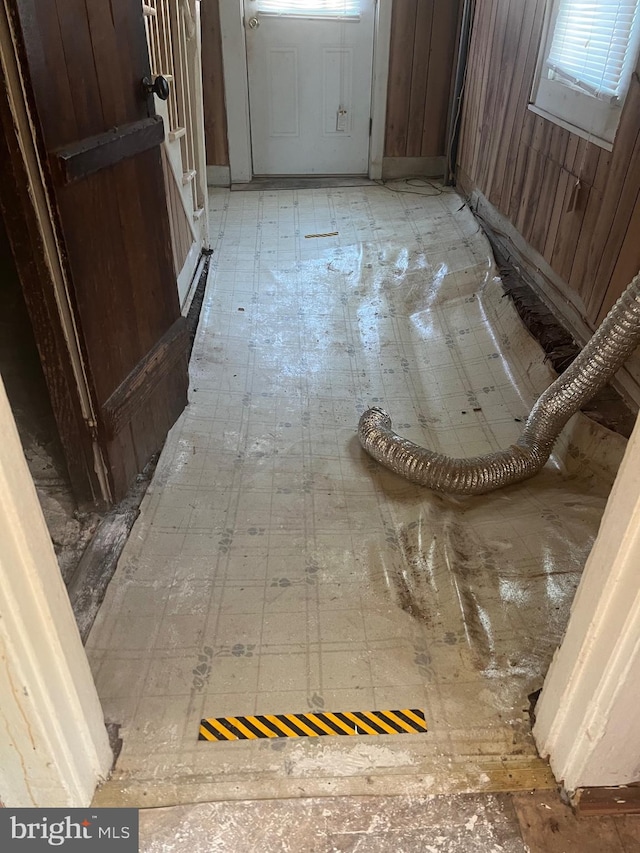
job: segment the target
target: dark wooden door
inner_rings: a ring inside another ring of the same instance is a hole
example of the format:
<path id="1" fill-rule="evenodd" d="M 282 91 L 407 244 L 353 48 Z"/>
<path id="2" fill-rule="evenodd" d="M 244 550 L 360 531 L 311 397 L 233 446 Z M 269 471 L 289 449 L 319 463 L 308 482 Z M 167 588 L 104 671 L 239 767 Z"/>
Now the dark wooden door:
<path id="1" fill-rule="evenodd" d="M 173 262 L 161 159 L 162 121 L 155 115 L 153 96 L 146 93 L 141 81 L 150 74 L 141 0 L 10 0 L 30 98 L 55 207 L 55 214 L 70 281 L 75 325 L 85 360 L 85 371 L 97 421 L 86 428 L 93 431 L 105 460 L 112 498 L 117 501 L 162 442 L 186 403 L 188 337 L 185 320 L 181 317 Z"/>

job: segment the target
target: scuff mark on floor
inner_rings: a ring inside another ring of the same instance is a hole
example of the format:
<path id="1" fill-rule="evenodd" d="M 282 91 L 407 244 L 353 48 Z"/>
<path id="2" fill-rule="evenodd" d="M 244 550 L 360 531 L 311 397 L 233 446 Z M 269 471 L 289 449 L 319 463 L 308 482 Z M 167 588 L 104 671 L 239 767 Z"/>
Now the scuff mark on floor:
<path id="1" fill-rule="evenodd" d="M 372 744 L 359 743 L 347 748 L 341 748 L 335 745 L 319 746 L 312 750 L 298 745 L 286 756 L 285 765 L 287 775 L 308 776 L 317 774 L 332 775 L 350 775 L 363 774 L 383 768 L 410 767 L 416 763 L 410 752 Z"/>

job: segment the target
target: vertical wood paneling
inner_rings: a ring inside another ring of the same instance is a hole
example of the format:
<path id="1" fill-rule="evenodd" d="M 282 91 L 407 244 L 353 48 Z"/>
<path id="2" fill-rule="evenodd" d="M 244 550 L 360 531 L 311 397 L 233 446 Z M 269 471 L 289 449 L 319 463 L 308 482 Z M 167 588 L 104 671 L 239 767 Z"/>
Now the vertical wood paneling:
<path id="1" fill-rule="evenodd" d="M 429 75 L 429 70 L 431 50 L 424 50 L 424 44 L 431 44 L 434 12 L 434 4 L 430 2 L 418 3 L 415 24 L 414 37 L 412 47 L 413 56 L 408 121 L 407 140 L 407 150 L 417 151 L 422 149 L 422 137 L 425 124 L 425 114 L 427 107 L 427 82 Z"/>
<path id="2" fill-rule="evenodd" d="M 515 222 L 522 198 L 523 188 L 531 150 L 530 145 L 535 123 L 535 118 L 529 111 L 524 117 L 520 134 L 519 144 L 516 145 L 516 155 L 509 193 L 504 196 L 501 205 L 506 208 L 507 214 L 512 222 Z"/>
<path id="3" fill-rule="evenodd" d="M 496 171 L 497 177 L 495 190 L 496 204 L 508 203 L 512 192 L 518 154 L 521 147 L 518 143 L 519 139 L 527 144 L 534 127 L 533 116 L 528 112 L 527 107 L 532 78 L 537 56 L 537 48 L 542 25 L 542 16 L 539 11 L 547 0 L 528 0 L 524 5 L 521 32 L 519 39 L 519 46 L 515 61 L 516 69 L 506 68 L 505 75 L 513 75 L 514 89 L 505 123 L 510 129 L 507 146 L 498 156 L 497 163 L 501 164 L 507 161 L 504 176 L 500 179 L 499 167 Z"/>
<path id="4" fill-rule="evenodd" d="M 417 0 L 403 0 L 394 4 L 391 27 L 386 129 L 385 154 L 390 157 L 419 156 L 419 154 L 409 155 L 407 145 L 412 83 L 417 86 L 417 81 L 412 80 L 417 6 Z M 433 0 L 423 0 L 425 5 L 431 5 Z"/>
<path id="5" fill-rule="evenodd" d="M 446 0 L 446 2 L 435 2 L 434 11 L 426 94 L 425 114 L 420 155 L 424 157 L 446 155 L 446 144 L 447 124 L 452 92 L 453 65 L 457 43 L 460 6 L 458 0 Z M 420 43 L 420 49 L 424 49 L 424 43 Z"/>
<path id="6" fill-rule="evenodd" d="M 207 0 L 201 4 L 202 58 L 203 91 L 205 126 L 205 136 L 207 165 L 229 166 L 226 108 L 224 94 L 223 66 L 219 6 L 219 0 Z"/>
<path id="7" fill-rule="evenodd" d="M 632 89 L 625 105 L 624 128 L 625 132 L 618 147 L 614 149 L 609 175 L 610 179 L 604 189 L 599 219 L 604 227 L 594 231 L 594 239 L 590 248 L 594 266 L 597 260 L 597 280 L 610 282 L 617 260 L 625 239 L 640 185 L 640 83 L 635 79 L 632 83 Z M 592 287 L 588 294 L 589 308 L 597 314 L 605 298 L 605 294 Z M 593 251 L 595 241 L 602 247 L 596 258 Z"/>
<path id="8" fill-rule="evenodd" d="M 453 68 L 457 35 L 460 0 L 396 0 L 393 6 L 392 17 L 385 145 L 385 156 L 390 157 L 427 157 L 444 155 Z"/>
<path id="9" fill-rule="evenodd" d="M 496 171 L 502 164 L 507 154 L 511 141 L 518 103 L 526 68 L 526 64 L 516 65 L 512 85 L 508 87 L 501 85 L 503 77 L 515 63 L 515 58 L 518 52 L 523 49 L 523 41 L 527 27 L 523 27 L 518 42 L 514 39 L 504 39 L 504 47 L 500 65 L 500 74 L 496 115 L 502 129 L 502 133 L 499 142 L 490 150 L 486 159 L 486 177 L 485 181 L 488 185 L 495 186 L 492 202 L 496 203 L 501 196 L 502 186 L 497 186 L 494 181 Z M 513 26 L 513 22 L 521 13 L 520 5 L 513 0 L 509 7 L 509 17 L 506 22 L 506 31 L 510 31 Z M 535 4 L 530 4 L 525 5 L 525 14 L 532 19 L 535 11 Z"/>
<path id="10" fill-rule="evenodd" d="M 601 216 L 603 201 L 604 178 L 610 173 L 610 159 L 607 152 L 602 150 L 598 159 L 598 164 L 593 174 L 592 188 L 590 194 L 590 204 L 586 210 L 573 264 L 570 281 L 571 286 L 585 297 L 584 283 L 589 279 L 588 272 L 591 263 L 590 256 L 591 245 Z"/>
<path id="11" fill-rule="evenodd" d="M 471 182 L 516 227 L 528 243 L 546 259 L 558 276 L 580 295 L 586 307 L 588 321 L 594 326 L 607 308 L 611 306 L 638 268 L 640 235 L 640 83 L 634 79 L 624 110 L 612 154 L 527 110 L 544 18 L 545 0 L 478 0 L 471 39 L 458 165 Z"/>
<path id="12" fill-rule="evenodd" d="M 487 26 L 482 35 L 482 43 L 478 40 L 476 57 L 478 83 L 477 96 L 476 130 L 474 142 L 471 149 L 474 174 L 479 173 L 485 141 L 485 110 L 490 69 L 488 51 L 483 48 L 483 44 L 491 45 L 499 6 L 499 0 L 485 0 L 484 5 L 485 9 L 484 16 Z M 475 76 L 467 73 L 467 79 L 471 76 Z"/>
<path id="13" fill-rule="evenodd" d="M 507 91 L 503 79 L 502 55 L 511 41 L 504 37 L 509 23 L 510 0 L 495 0 L 490 56 L 495 56 L 496 62 L 485 64 L 484 77 L 484 98 L 481 108 L 483 117 L 482 121 L 481 144 L 478 148 L 477 157 L 479 161 L 478 172 L 484 182 L 489 170 L 490 159 L 488 148 L 488 143 L 490 136 L 485 130 L 485 126 L 490 116 L 493 121 L 500 121 L 501 113 L 501 101 Z"/>
<path id="14" fill-rule="evenodd" d="M 618 256 L 607 293 L 601 307 L 597 322 L 601 321 L 623 291 L 628 283 L 640 270 L 640 193 L 639 193 L 630 219 L 621 250 Z"/>
<path id="15" fill-rule="evenodd" d="M 560 166 L 553 160 L 544 158 L 540 191 L 535 209 L 535 213 L 530 232 L 529 242 L 540 254 L 544 255 L 546 238 L 550 224 L 549 211 L 553 211 L 555 199 L 560 181 Z"/>

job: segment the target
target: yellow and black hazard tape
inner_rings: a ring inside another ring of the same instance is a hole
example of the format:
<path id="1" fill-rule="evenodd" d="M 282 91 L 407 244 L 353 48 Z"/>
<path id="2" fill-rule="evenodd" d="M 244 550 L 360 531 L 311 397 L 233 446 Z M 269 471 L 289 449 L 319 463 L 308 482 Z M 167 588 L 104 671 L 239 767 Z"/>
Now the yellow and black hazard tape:
<path id="1" fill-rule="evenodd" d="M 208 718 L 202 719 L 200 725 L 199 740 L 214 741 L 229 741 L 250 739 L 337 736 L 414 734 L 427 732 L 427 727 L 424 712 L 418 709 L 341 712 L 327 712 Z"/>

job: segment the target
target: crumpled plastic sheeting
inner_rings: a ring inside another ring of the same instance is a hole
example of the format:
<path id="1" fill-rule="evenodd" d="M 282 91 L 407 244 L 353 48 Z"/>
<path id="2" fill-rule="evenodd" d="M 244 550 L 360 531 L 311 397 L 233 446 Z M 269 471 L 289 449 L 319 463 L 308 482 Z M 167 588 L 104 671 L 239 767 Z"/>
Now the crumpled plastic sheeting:
<path id="1" fill-rule="evenodd" d="M 393 413 L 396 428 L 417 443 L 460 457 L 505 447 L 517 439 L 531 405 L 554 376 L 504 293 L 486 240 L 468 209 L 454 192 L 428 198 L 373 187 L 324 191 L 215 193 L 211 210 L 215 249 L 209 285 L 193 355 L 191 403 L 167 441 L 156 474 L 87 646 L 108 720 L 123 724 L 124 746 L 114 775 L 99 803 L 155 805 L 234 797 L 422 792 L 528 787 L 551 784 L 547 767 L 536 756 L 528 719 L 528 694 L 539 687 L 563 631 L 582 568 L 589 553 L 626 441 L 579 415 L 571 419 L 544 471 L 531 481 L 479 497 L 451 498 L 411 485 L 374 463 L 359 446 L 355 430 L 363 410 L 377 403 Z M 424 707 L 430 729 L 425 736 L 335 738 L 196 745 L 200 716 Z M 338 231 L 337 238 L 305 237 Z"/>
<path id="2" fill-rule="evenodd" d="M 625 441 L 579 414 L 567 426 L 542 476 L 498 494 L 476 497 L 446 497 L 402 482 L 370 459 L 363 462 L 387 497 L 385 551 L 372 548 L 372 578 L 398 606 L 453 644 L 461 642 L 478 672 L 490 677 L 522 676 L 538 686 L 566 624 L 568 608 L 593 541 L 602 507 L 624 449 Z M 457 210 L 456 223 L 466 236 L 451 252 L 466 248 L 483 260 L 460 271 L 443 260 L 431 274 L 431 283 L 421 289 L 415 273 L 429 270 L 429 249 L 380 260 L 379 282 L 371 284 L 362 339 L 371 354 L 368 378 L 387 363 L 392 345 L 379 334 L 377 346 L 367 347 L 370 330 L 379 328 L 381 319 L 393 318 L 405 356 L 401 364 L 411 361 L 422 366 L 419 378 L 411 375 L 412 398 L 403 398 L 385 376 L 380 383 L 364 380 L 372 388 L 367 400 L 388 409 L 406 437 L 442 453 L 463 457 L 506 447 L 517 440 L 532 403 L 556 376 L 504 293 L 488 244 L 470 214 Z M 446 238 L 437 225 L 425 233 L 439 247 Z"/>

